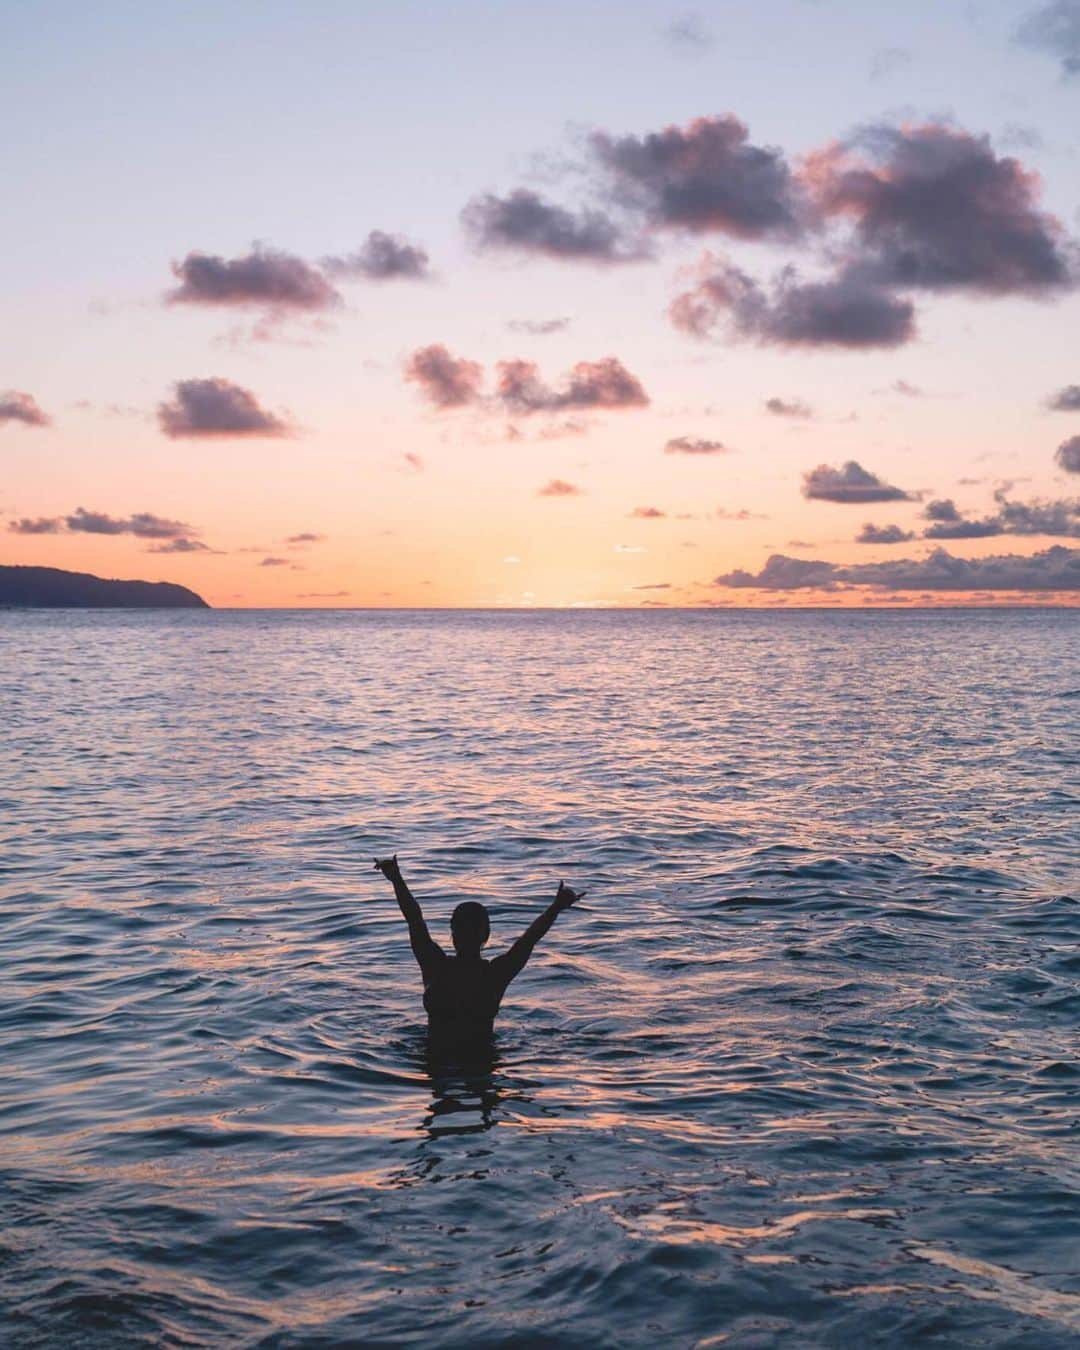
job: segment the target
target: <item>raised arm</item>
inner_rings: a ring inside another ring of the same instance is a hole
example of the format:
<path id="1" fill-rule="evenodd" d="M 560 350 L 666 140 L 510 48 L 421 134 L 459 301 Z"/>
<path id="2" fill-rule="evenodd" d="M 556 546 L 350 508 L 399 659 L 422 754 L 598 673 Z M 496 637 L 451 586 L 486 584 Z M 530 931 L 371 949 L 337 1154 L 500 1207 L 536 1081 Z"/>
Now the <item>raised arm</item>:
<path id="1" fill-rule="evenodd" d="M 546 935 L 558 916 L 583 896 L 584 892 L 577 892 L 560 882 L 556 897 L 543 913 L 531 924 L 506 953 L 495 959 L 491 964 L 500 970 L 507 984 L 524 968 L 538 942 Z"/>
<path id="2" fill-rule="evenodd" d="M 395 854 L 390 858 L 374 860 L 375 870 L 379 871 L 392 883 L 397 901 L 408 926 L 411 949 L 422 971 L 426 973 L 431 962 L 444 956 L 442 950 L 431 937 L 420 906 L 404 881 Z"/>

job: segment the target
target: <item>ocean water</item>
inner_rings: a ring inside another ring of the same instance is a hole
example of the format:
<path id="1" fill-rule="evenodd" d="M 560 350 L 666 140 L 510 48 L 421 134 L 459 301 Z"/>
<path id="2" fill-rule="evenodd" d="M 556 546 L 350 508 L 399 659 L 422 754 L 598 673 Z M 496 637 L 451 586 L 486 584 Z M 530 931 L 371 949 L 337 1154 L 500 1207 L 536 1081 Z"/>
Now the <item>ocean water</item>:
<path id="1" fill-rule="evenodd" d="M 9 1346 L 961 1346 L 1080 1346 L 1080 945 L 1080 621 L 1074 611 L 939 612 L 625 613 L 8 612 L 0 615 L 0 1046 L 0 1341 Z M 589 894 L 548 936 L 505 1000 L 492 1061 L 453 1066 L 426 1057 L 419 981 L 391 892 L 370 859 L 395 850 L 438 939 L 458 899 L 488 903 L 498 951 L 550 900 L 561 877 Z"/>

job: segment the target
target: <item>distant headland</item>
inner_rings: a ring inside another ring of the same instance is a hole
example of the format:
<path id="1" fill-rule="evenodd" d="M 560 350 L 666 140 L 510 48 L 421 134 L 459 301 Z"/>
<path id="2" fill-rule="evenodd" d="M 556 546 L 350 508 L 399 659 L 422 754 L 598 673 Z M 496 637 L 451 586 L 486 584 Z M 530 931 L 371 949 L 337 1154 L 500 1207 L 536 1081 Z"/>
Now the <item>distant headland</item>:
<path id="1" fill-rule="evenodd" d="M 122 608 L 210 608 L 206 601 L 190 589 L 174 583 L 103 579 L 94 575 L 46 567 L 0 565 L 0 606 L 35 607 Z"/>

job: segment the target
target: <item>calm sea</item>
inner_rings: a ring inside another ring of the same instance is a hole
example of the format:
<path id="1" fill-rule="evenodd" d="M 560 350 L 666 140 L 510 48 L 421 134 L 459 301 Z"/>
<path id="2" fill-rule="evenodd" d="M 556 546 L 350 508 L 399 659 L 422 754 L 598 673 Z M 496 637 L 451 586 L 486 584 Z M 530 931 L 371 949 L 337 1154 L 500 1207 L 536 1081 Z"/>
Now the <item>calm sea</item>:
<path id="1" fill-rule="evenodd" d="M 10 1347 L 241 1346 L 1080 1346 L 1078 1014 L 1080 1010 L 1080 614 L 1018 611 L 684 613 L 8 612 L 0 615 L 0 1045 L 0 1339 Z M 419 984 L 393 898 L 370 858 L 395 850 L 440 939 L 453 904 L 474 897 L 493 909 L 493 950 L 511 941 L 565 880 L 589 896 L 560 920 L 504 1003 L 495 1061 L 456 1069 L 426 1059 Z"/>

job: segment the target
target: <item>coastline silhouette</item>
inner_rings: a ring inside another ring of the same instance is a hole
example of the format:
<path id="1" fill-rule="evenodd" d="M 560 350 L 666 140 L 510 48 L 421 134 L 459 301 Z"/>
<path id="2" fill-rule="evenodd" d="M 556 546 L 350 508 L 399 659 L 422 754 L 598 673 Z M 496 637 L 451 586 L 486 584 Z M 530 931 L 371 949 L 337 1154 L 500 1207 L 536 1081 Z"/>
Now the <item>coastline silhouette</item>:
<path id="1" fill-rule="evenodd" d="M 420 968 L 424 984 L 423 1003 L 428 1016 L 429 1041 L 441 1048 L 476 1047 L 490 1042 L 495 1021 L 506 989 L 527 963 L 538 942 L 545 936 L 559 916 L 585 895 L 560 882 L 554 899 L 505 952 L 489 960 L 480 955 L 491 934 L 488 908 L 476 901 L 465 901 L 456 906 L 449 921 L 455 954 L 449 956 L 430 934 L 420 906 L 403 878 L 396 856 L 374 860 L 374 867 L 392 883 L 395 896 L 408 927 L 411 948 Z"/>

